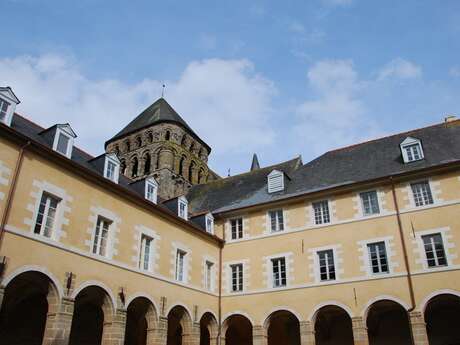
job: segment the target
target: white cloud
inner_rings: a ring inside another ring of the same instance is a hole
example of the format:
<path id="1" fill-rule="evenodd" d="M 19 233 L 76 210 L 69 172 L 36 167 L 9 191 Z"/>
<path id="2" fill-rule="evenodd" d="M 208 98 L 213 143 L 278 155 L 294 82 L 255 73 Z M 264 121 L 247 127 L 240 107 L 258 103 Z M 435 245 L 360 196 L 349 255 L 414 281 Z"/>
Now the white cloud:
<path id="1" fill-rule="evenodd" d="M 379 71 L 378 76 L 378 80 L 380 81 L 391 78 L 406 79 L 412 79 L 421 77 L 422 73 L 422 68 L 414 63 L 404 59 L 400 58 L 396 58 L 391 61 L 387 64 Z"/>
<path id="2" fill-rule="evenodd" d="M 351 61 L 347 60 L 323 60 L 313 65 L 307 75 L 310 88 L 314 93 L 316 97 L 301 104 L 297 109 L 297 113 L 299 121 L 296 127 L 297 136 L 303 140 L 304 144 L 316 154 L 320 154 L 329 149 L 357 142 L 375 136 L 378 132 L 378 126 L 368 118 L 366 105 L 359 97 L 359 93 L 367 83 L 359 79 Z"/>
<path id="3" fill-rule="evenodd" d="M 94 154 L 103 151 L 103 143 L 123 127 L 158 97 L 161 91 L 161 82 L 150 78 L 132 84 L 115 79 L 94 80 L 84 74 L 76 63 L 69 57 L 58 55 L 45 55 L 37 57 L 23 56 L 10 59 L 0 59 L 0 67 L 1 85 L 10 85 L 22 102 L 16 111 L 44 126 L 50 126 L 56 123 L 69 122 L 79 135 L 77 140 L 78 145 Z M 193 62 L 188 65 L 178 80 L 167 82 L 166 98 L 206 142 L 215 149 L 214 155 L 242 151 L 246 152 L 271 143 L 275 135 L 268 125 L 271 112 L 271 98 L 275 90 L 272 83 L 256 74 L 251 63 L 245 60 L 224 60 L 214 59 Z"/>
<path id="4" fill-rule="evenodd" d="M 453 77 L 460 77 L 460 67 L 456 66 L 454 67 L 453 67 L 449 70 L 449 74 Z"/>

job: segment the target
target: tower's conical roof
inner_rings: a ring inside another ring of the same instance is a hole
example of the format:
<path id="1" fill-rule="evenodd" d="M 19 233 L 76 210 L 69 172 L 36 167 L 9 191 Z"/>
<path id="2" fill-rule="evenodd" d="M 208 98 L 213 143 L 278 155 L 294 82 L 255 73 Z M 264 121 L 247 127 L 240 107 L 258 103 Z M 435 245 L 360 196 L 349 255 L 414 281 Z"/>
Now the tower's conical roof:
<path id="1" fill-rule="evenodd" d="M 192 136 L 208 149 L 208 153 L 212 149 L 193 131 L 185 121 L 172 107 L 164 98 L 160 98 L 148 107 L 125 127 L 113 137 L 106 142 L 106 146 L 111 142 L 131 134 L 142 129 L 158 124 L 167 122 L 176 124 L 182 127 Z"/>

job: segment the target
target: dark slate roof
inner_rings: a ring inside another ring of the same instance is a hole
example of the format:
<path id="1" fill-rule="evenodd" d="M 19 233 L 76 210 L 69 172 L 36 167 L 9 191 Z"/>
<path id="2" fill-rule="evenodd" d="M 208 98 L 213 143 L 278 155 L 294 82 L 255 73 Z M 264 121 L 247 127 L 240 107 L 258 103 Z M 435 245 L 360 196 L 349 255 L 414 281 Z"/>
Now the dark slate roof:
<path id="1" fill-rule="evenodd" d="M 189 203 L 190 210 L 194 214 L 206 211 L 210 211 L 215 212 L 234 208 L 238 208 L 248 206 L 269 200 L 280 193 L 267 194 L 267 175 L 272 171 L 276 169 L 284 172 L 287 176 L 291 176 L 302 164 L 301 157 L 296 158 L 279 164 L 254 170 L 250 172 L 225 178 L 199 185 L 194 185 L 186 196 Z M 286 184 L 290 183 L 288 178 Z"/>
<path id="2" fill-rule="evenodd" d="M 248 173 L 193 187 L 187 197 L 194 212 L 209 210 L 215 213 L 227 211 L 320 191 L 335 187 L 347 185 L 437 166 L 456 161 L 460 162 L 460 119 L 451 122 L 439 124 L 394 135 L 330 151 L 297 169 L 292 169 L 288 174 L 290 178 L 283 192 L 268 194 L 267 189 L 267 174 L 277 166 L 265 168 Z M 404 164 L 399 145 L 408 136 L 421 140 L 425 159 Z"/>
<path id="3" fill-rule="evenodd" d="M 160 98 L 148 107 L 125 127 L 113 137 L 106 142 L 106 145 L 114 140 L 119 139 L 142 129 L 158 124 L 168 122 L 178 124 L 186 130 L 197 140 L 208 149 L 209 153 L 212 149 L 202 140 L 198 136 L 189 126 L 185 121 L 172 107 L 164 98 Z"/>

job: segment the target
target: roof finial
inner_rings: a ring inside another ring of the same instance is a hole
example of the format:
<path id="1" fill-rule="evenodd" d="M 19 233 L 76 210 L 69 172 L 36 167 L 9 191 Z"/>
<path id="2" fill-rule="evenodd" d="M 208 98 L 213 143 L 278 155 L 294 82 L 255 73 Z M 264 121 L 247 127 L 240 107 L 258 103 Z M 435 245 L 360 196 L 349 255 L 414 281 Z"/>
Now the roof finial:
<path id="1" fill-rule="evenodd" d="M 162 93 L 161 98 L 164 98 L 165 90 L 166 85 L 163 83 L 162 86 Z"/>
<path id="2" fill-rule="evenodd" d="M 228 169 L 228 177 L 232 176 L 231 175 L 231 171 L 229 167 Z"/>
<path id="3" fill-rule="evenodd" d="M 255 170 L 260 169 L 260 166 L 256 152 L 255 154 L 254 152 L 253 157 L 250 171 L 254 171 Z"/>

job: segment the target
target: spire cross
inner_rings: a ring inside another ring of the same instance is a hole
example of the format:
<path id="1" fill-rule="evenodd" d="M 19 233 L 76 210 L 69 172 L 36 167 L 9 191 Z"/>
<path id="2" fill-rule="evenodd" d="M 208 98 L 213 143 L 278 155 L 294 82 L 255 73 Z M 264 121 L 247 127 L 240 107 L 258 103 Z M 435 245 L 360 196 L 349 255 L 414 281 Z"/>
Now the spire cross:
<path id="1" fill-rule="evenodd" d="M 164 84 L 162 84 L 162 96 L 160 97 L 164 98 L 165 89 L 166 85 Z"/>

